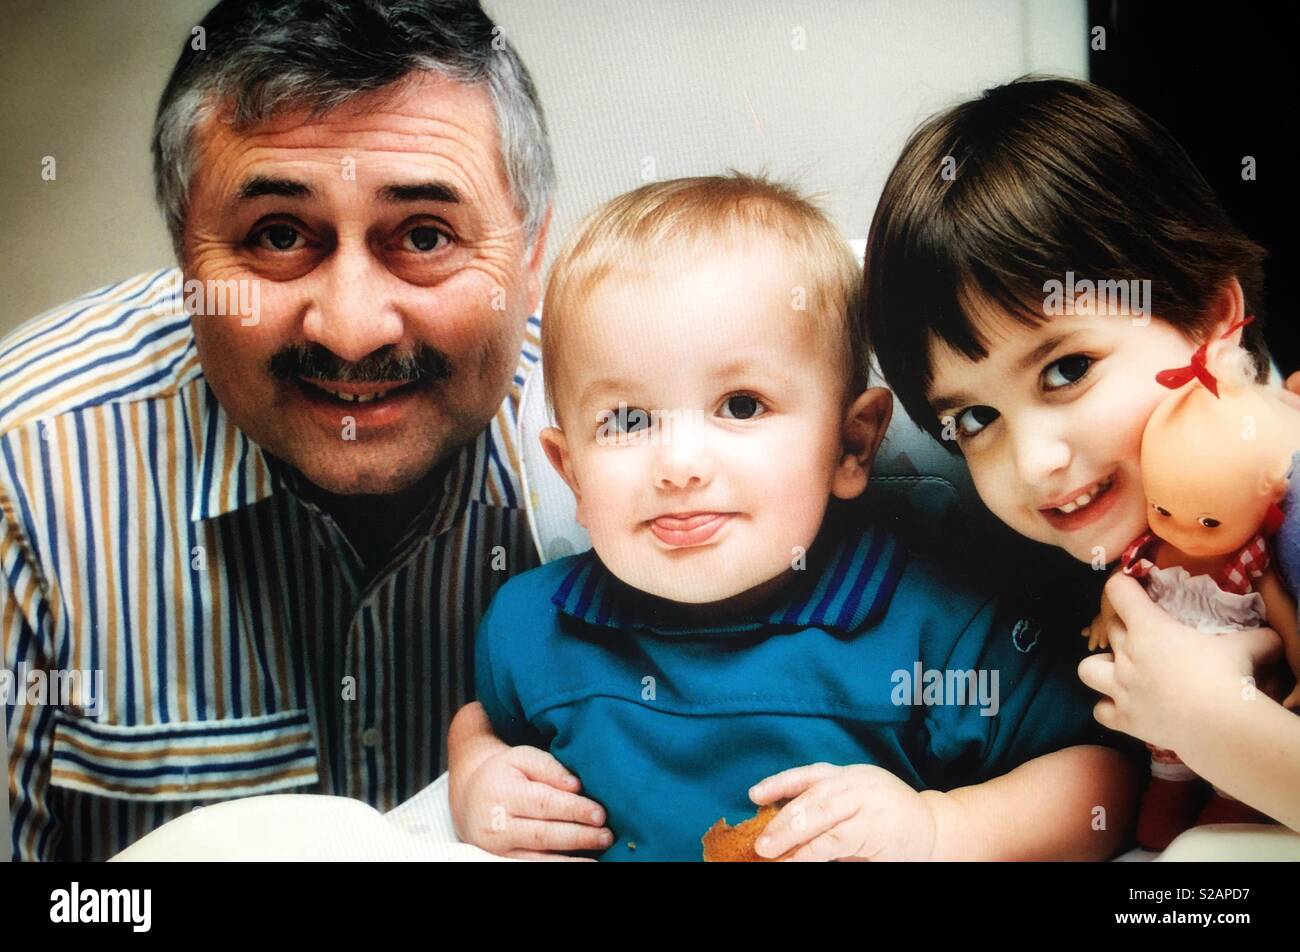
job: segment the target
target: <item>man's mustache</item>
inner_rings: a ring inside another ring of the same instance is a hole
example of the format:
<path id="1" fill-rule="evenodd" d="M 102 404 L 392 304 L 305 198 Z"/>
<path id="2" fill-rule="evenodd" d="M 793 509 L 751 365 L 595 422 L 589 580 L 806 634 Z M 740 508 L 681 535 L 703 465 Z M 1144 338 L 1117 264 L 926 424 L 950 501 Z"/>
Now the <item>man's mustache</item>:
<path id="1" fill-rule="evenodd" d="M 358 361 L 345 361 L 321 345 L 311 344 L 285 348 L 273 355 L 269 362 L 269 372 L 278 379 L 288 381 L 302 377 L 334 383 L 431 382 L 446 379 L 453 374 L 451 363 L 444 354 L 426 345 L 419 345 L 414 350 L 399 352 L 391 345 L 380 348 Z"/>

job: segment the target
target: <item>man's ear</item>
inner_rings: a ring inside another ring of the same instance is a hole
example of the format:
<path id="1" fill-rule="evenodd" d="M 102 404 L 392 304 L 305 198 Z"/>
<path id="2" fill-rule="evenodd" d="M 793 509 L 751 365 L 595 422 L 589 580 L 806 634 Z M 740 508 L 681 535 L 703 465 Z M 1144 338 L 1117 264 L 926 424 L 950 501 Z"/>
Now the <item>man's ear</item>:
<path id="1" fill-rule="evenodd" d="M 549 205 L 525 263 L 527 273 L 528 315 L 536 314 L 542 296 L 542 281 L 541 274 L 549 228 L 553 215 L 553 206 Z"/>
<path id="2" fill-rule="evenodd" d="M 563 431 L 555 427 L 546 427 L 539 434 L 539 439 L 547 459 L 572 491 L 578 503 L 577 519 L 580 525 L 587 526 L 583 517 L 582 495 L 574 474 L 567 446 L 567 439 Z"/>
<path id="3" fill-rule="evenodd" d="M 837 498 L 852 499 L 864 492 L 867 486 L 873 461 L 888 428 L 893 408 L 893 397 L 889 389 L 874 387 L 865 391 L 854 400 L 847 411 L 843 425 L 843 453 L 834 475 L 831 490 Z"/>

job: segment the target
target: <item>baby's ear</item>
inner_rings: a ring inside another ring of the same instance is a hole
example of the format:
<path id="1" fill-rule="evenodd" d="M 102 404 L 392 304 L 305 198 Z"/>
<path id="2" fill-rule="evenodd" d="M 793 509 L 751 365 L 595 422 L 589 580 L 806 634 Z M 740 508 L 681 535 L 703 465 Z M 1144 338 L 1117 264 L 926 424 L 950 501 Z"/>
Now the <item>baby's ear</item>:
<path id="1" fill-rule="evenodd" d="M 580 491 L 574 476 L 567 446 L 567 439 L 563 431 L 556 427 L 547 427 L 539 432 L 539 441 L 548 460 L 556 471 L 561 476 L 577 498 L 581 500 Z"/>
<path id="2" fill-rule="evenodd" d="M 832 493 L 840 499 L 853 499 L 865 491 L 874 458 L 885 435 L 892 415 L 893 394 L 885 388 L 875 387 L 865 391 L 852 402 L 845 415 L 842 432 L 842 454 L 833 479 Z"/>

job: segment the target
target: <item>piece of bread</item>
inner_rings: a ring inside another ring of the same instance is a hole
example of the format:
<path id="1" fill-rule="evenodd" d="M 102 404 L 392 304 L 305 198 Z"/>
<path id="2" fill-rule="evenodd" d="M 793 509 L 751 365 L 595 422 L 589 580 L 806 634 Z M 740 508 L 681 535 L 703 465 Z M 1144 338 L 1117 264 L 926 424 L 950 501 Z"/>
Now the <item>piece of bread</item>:
<path id="1" fill-rule="evenodd" d="M 780 805 L 761 806 L 755 816 L 734 826 L 729 825 L 724 817 L 714 823 L 702 838 L 704 862 L 771 862 L 776 860 L 759 856 L 753 847 L 759 836 L 768 824 L 780 811 Z"/>

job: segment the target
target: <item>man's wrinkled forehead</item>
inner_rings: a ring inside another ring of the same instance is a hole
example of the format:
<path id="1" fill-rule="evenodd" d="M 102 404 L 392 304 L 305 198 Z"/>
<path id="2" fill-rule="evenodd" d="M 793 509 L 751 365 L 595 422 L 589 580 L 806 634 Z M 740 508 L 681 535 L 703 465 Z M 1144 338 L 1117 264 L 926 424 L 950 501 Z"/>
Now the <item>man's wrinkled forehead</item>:
<path id="1" fill-rule="evenodd" d="M 201 189 L 214 192 L 223 205 L 278 190 L 285 197 L 313 197 L 311 184 L 303 177 L 355 184 L 375 191 L 378 198 L 403 197 L 393 186 L 438 186 L 424 191 L 424 197 L 464 205 L 491 219 L 519 218 L 511 199 L 491 98 L 485 87 L 464 85 L 427 72 L 358 97 L 319 115 L 306 108 L 283 110 L 256 124 L 240 128 L 231 123 L 229 108 L 212 109 L 198 128 L 197 176 Z M 420 197 L 414 191 L 404 197 Z"/>

